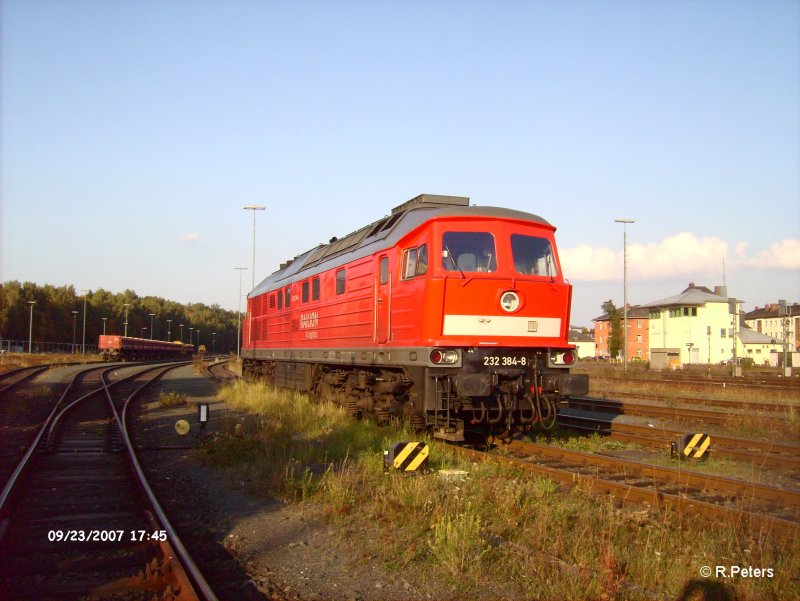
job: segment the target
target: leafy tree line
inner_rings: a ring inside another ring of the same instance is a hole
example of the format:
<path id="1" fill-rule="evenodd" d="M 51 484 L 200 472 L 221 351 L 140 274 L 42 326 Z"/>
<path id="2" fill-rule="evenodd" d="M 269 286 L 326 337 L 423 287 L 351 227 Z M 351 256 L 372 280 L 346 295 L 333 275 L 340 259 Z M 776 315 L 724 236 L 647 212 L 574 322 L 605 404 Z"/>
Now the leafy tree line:
<path id="1" fill-rule="evenodd" d="M 168 327 L 171 331 L 170 340 L 180 340 L 182 323 L 182 340 L 188 343 L 192 327 L 192 342 L 198 344 L 198 329 L 200 333 L 200 343 L 212 351 L 212 332 L 216 332 L 215 345 L 217 352 L 236 351 L 237 312 L 224 310 L 218 305 L 208 306 L 200 303 L 182 304 L 152 296 L 140 297 L 131 289 L 117 294 L 100 289 L 85 294 L 86 318 L 86 344 L 96 345 L 99 335 L 103 333 L 103 318 L 106 318 L 106 334 L 124 334 L 126 305 L 128 303 L 128 336 L 151 338 L 151 318 L 149 314 L 154 313 L 152 339 L 168 340 Z M 35 301 L 32 336 L 34 341 L 73 343 L 73 330 L 77 344 L 81 344 L 83 333 L 84 295 L 77 293 L 73 286 L 38 285 L 28 282 L 9 281 L 0 285 L 0 338 L 12 340 L 29 340 L 30 307 L 29 301 Z M 166 320 L 172 320 L 169 326 Z"/>

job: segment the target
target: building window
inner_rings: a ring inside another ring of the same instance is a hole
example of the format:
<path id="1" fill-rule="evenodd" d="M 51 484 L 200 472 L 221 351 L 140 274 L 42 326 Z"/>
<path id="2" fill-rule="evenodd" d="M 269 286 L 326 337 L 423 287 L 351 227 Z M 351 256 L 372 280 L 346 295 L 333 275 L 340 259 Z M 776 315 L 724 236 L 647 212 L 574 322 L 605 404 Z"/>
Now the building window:
<path id="1" fill-rule="evenodd" d="M 319 276 L 312 279 L 312 300 L 314 301 L 319 300 L 320 296 L 320 280 Z"/>
<path id="2" fill-rule="evenodd" d="M 301 299 L 303 303 L 307 303 L 309 299 L 309 282 L 305 280 L 302 284 L 301 295 Z"/>
<path id="3" fill-rule="evenodd" d="M 642 324 L 641 320 L 637 320 L 637 328 L 641 329 L 642 328 Z"/>
<path id="4" fill-rule="evenodd" d="M 640 343 L 642 342 L 642 335 L 640 334 L 636 336 L 636 341 Z"/>
<path id="5" fill-rule="evenodd" d="M 720 336 L 721 338 L 725 338 L 726 336 L 726 328 L 721 328 L 720 331 Z"/>
<path id="6" fill-rule="evenodd" d="M 346 287 L 345 285 L 346 279 L 345 269 L 341 269 L 336 272 L 336 294 L 339 295 L 344 294 Z"/>

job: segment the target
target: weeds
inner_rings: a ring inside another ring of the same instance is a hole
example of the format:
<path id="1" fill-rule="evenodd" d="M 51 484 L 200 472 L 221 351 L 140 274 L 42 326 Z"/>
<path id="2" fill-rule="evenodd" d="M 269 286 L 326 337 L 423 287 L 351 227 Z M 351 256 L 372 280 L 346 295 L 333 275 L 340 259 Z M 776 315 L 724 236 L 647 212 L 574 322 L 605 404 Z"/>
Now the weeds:
<path id="1" fill-rule="evenodd" d="M 172 392 L 161 392 L 159 395 L 159 404 L 163 407 L 184 407 L 188 405 L 188 397 L 186 393 Z"/>
<path id="2" fill-rule="evenodd" d="M 721 582 L 733 599 L 800 598 L 800 584 L 795 577 L 800 567 L 799 546 L 769 539 L 753 540 L 744 528 L 639 506 L 623 507 L 603 496 L 564 489 L 550 479 L 532 476 L 518 467 L 466 461 L 446 445 L 429 439 L 431 472 L 422 475 L 384 474 L 382 451 L 398 440 L 418 440 L 411 432 L 395 427 L 381 428 L 366 420 L 356 421 L 331 403 L 312 403 L 305 395 L 278 391 L 266 385 L 238 383 L 221 388 L 220 395 L 232 406 L 258 414 L 237 434 L 234 426 L 208 448 L 207 461 L 249 482 L 253 492 L 304 503 L 346 531 L 365 533 L 348 539 L 393 570 L 413 570 L 418 580 L 443 581 L 457 588 L 456 597 L 486 597 L 532 599 L 639 599 L 656 595 L 676 598 L 703 566 L 750 565 L 773 568 L 775 577 Z M 457 468 L 469 473 L 462 481 L 448 481 L 436 475 L 440 468 Z M 595 447 L 606 443 L 598 435 L 589 440 Z"/>

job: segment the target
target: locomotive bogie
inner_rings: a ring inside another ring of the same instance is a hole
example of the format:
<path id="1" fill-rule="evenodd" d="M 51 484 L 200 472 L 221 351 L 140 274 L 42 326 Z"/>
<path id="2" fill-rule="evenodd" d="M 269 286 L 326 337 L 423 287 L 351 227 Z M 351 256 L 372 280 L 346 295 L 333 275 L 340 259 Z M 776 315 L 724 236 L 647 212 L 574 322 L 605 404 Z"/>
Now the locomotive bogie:
<path id="1" fill-rule="evenodd" d="M 555 402 L 565 394 L 578 394 L 589 387 L 585 377 L 568 374 L 576 356 L 567 339 L 572 288 L 561 273 L 554 238 L 555 228 L 535 215 L 504 209 L 468 206 L 468 198 L 427 196 L 415 198 L 394 210 L 391 216 L 347 236 L 302 254 L 275 272 L 250 294 L 243 332 L 244 374 L 249 377 L 263 377 L 280 386 L 321 394 L 348 408 L 353 415 L 373 414 L 380 422 L 395 416 L 406 418 L 444 438 L 462 440 L 470 428 L 491 432 L 506 432 L 555 415 Z"/>

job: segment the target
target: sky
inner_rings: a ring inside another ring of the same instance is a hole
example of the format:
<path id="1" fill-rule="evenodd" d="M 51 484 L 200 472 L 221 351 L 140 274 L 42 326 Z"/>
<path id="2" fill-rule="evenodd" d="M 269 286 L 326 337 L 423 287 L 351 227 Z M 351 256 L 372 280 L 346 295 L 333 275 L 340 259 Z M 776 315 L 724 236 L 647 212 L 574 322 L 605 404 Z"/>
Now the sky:
<path id="1" fill-rule="evenodd" d="M 800 2 L 796 0 L 593 1 L 341 0 L 308 1 L 2 0 L 0 8 L 0 279 L 151 295 L 237 309 L 241 277 L 243 295 L 286 260 L 332 238 L 360 229 L 420 193 L 469 196 L 474 204 L 512 208 L 540 215 L 555 226 L 563 272 L 574 286 L 572 324 L 591 327 L 605 300 L 623 301 L 623 226 L 613 220 L 627 217 L 628 301 L 643 305 L 680 292 L 691 282 L 711 288 L 724 283 L 747 310 L 783 299 L 800 302 Z M 250 203 L 267 207 L 256 215 L 256 257 L 253 271 L 253 212 L 241 208 Z"/>

